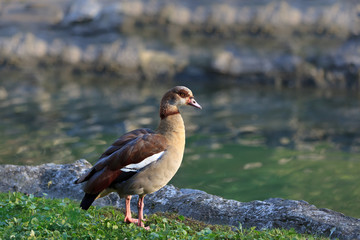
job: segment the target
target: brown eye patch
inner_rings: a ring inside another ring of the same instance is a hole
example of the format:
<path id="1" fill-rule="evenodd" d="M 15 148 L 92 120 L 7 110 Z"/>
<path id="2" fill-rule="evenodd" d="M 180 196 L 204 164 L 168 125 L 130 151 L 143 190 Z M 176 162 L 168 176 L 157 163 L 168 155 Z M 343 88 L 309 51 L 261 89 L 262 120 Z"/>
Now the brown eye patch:
<path id="1" fill-rule="evenodd" d="M 180 90 L 178 93 L 179 96 L 183 98 L 187 97 L 188 96 L 190 95 L 185 91 L 184 90 Z"/>

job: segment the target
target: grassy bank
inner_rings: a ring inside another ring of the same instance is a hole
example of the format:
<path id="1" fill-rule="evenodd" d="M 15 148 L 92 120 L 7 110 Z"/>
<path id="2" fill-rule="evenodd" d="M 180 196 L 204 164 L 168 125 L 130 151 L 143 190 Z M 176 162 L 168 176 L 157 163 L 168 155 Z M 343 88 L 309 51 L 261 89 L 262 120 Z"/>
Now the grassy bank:
<path id="1" fill-rule="evenodd" d="M 209 225 L 174 214 L 155 214 L 148 217 L 146 224 L 150 226 L 151 230 L 147 231 L 137 227 L 132 224 L 127 224 L 123 222 L 124 215 L 123 212 L 113 207 L 91 207 L 88 211 L 84 211 L 79 208 L 79 203 L 68 199 L 54 199 L 38 198 L 31 195 L 26 195 L 19 193 L 0 193 L 0 239 L 316 239 L 313 236 L 297 234 L 294 230 L 281 230 L 277 229 L 265 231 L 258 231 L 254 229 L 242 229 L 240 225 L 236 230 L 226 226 L 219 226 Z"/>

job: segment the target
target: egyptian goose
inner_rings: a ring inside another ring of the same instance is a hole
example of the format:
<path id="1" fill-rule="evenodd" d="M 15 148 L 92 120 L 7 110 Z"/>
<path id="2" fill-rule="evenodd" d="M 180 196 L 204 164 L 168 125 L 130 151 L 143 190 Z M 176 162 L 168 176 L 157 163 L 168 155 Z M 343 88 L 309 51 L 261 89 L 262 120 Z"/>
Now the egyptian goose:
<path id="1" fill-rule="evenodd" d="M 172 178 L 180 167 L 183 156 L 185 144 L 185 128 L 183 120 L 179 111 L 179 106 L 188 105 L 201 109 L 202 108 L 196 101 L 191 90 L 183 86 L 177 86 L 166 92 L 161 101 L 160 108 L 160 116 L 161 120 L 156 131 L 151 130 L 146 128 L 134 130 L 124 135 L 117 140 L 102 154 L 97 162 L 90 170 L 74 182 L 79 183 L 85 182 L 83 189 L 85 194 L 80 205 L 82 209 L 87 210 L 96 199 L 105 196 L 111 192 L 117 192 L 121 198 L 126 198 L 125 222 L 130 223 L 137 223 L 138 226 L 148 229 L 150 228 L 144 226 L 143 209 L 145 196 L 158 190 L 167 184 Z M 138 206 L 138 219 L 133 219 L 131 215 L 130 202 L 132 195 L 139 195 Z"/>

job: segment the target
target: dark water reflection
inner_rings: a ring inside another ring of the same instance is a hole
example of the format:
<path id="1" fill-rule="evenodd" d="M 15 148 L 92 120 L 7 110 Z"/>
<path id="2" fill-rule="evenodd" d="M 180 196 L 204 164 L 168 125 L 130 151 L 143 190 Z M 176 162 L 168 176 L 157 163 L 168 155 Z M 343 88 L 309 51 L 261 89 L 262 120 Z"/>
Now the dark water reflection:
<path id="1" fill-rule="evenodd" d="M 243 201 L 276 197 L 306 200 L 320 207 L 326 207 L 360 218 L 360 207 L 357 203 L 360 197 L 360 123 L 360 104 L 359 95 L 355 93 L 306 90 L 276 90 L 260 86 L 247 87 L 233 79 L 216 78 L 206 81 L 202 79 L 181 79 L 176 82 L 152 83 L 135 83 L 114 77 L 88 74 L 70 74 L 63 70 L 52 72 L 21 72 L 1 70 L 0 101 L 0 162 L 9 164 L 69 163 L 83 157 L 94 163 L 99 155 L 112 141 L 125 132 L 140 127 L 156 128 L 158 121 L 158 106 L 161 96 L 168 88 L 178 84 L 186 85 L 192 89 L 204 110 L 182 109 L 187 128 L 187 147 L 183 164 L 172 183 L 179 187 L 198 188 L 214 194 Z"/>

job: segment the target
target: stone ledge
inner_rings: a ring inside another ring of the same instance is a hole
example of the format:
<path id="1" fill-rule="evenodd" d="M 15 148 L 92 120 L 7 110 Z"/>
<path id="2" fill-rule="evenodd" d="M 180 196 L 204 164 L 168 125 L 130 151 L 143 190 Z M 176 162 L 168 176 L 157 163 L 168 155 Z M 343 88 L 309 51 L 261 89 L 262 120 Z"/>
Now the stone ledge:
<path id="1" fill-rule="evenodd" d="M 198 220 L 213 224 L 224 224 L 237 226 L 241 223 L 245 227 L 256 227 L 260 229 L 283 228 L 293 228 L 300 233 L 307 233 L 327 236 L 332 238 L 349 239 L 360 239 L 360 219 L 352 218 L 328 209 L 320 209 L 304 201 L 288 200 L 275 198 L 262 201 L 240 202 L 233 200 L 228 200 L 199 190 L 189 189 L 178 189 L 170 184 L 158 191 L 145 197 L 145 214 L 150 214 L 158 212 L 174 212 Z M 59 165 L 55 164 L 46 164 L 34 166 L 0 165 L 0 188 L 0 192 L 15 191 L 42 196 L 45 192 L 49 198 L 69 198 L 79 200 L 84 196 L 80 186 L 72 183 L 92 165 L 85 160 L 79 160 L 72 164 Z M 123 208 L 124 200 L 120 198 L 114 193 L 106 197 L 95 201 L 96 205 L 102 206 L 111 205 Z M 136 210 L 136 196 L 131 207 Z"/>
<path id="2" fill-rule="evenodd" d="M 173 79 L 185 75 L 207 78 L 207 74 L 215 73 L 238 78 L 251 84 L 273 85 L 279 87 L 310 87 L 357 90 L 360 86 L 359 78 L 360 60 L 359 54 L 360 42 L 358 37 L 360 32 L 358 13 L 360 4 L 354 1 L 327 1 L 305 2 L 300 0 L 268 1 L 199 1 L 170 1 L 158 0 L 150 2 L 142 0 L 131 1 L 67 0 L 62 1 L 52 0 L 8 0 L 0 4 L 0 66 L 15 66 L 21 68 L 52 67 L 63 64 L 87 71 L 111 72 L 137 80 Z"/>

